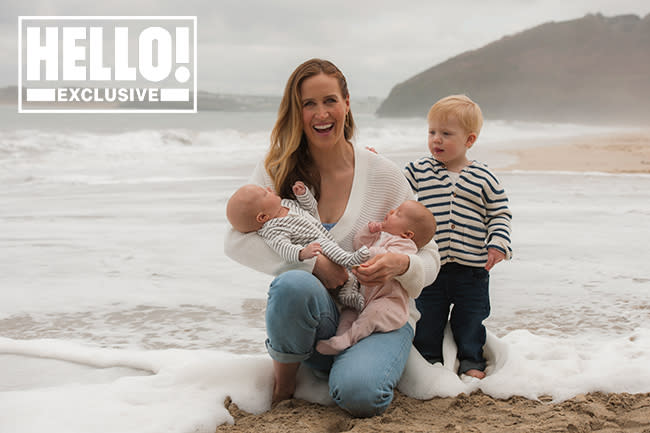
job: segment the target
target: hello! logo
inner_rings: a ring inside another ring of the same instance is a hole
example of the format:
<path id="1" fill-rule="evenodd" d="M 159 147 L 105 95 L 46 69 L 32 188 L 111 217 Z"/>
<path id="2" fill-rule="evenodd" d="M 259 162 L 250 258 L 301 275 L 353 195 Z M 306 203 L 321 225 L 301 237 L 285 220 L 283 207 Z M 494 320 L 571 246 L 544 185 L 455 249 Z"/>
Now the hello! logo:
<path id="1" fill-rule="evenodd" d="M 159 16 L 150 17 L 120 16 L 116 17 L 86 16 L 21 16 L 18 23 L 19 33 L 19 76 L 18 113 L 86 113 L 126 113 L 197 112 L 196 45 L 196 17 Z"/>

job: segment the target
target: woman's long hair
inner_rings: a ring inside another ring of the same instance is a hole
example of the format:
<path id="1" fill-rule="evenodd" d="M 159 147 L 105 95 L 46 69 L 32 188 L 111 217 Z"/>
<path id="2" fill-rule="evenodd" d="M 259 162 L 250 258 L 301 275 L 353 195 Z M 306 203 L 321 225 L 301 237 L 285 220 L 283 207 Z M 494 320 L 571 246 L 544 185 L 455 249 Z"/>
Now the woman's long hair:
<path id="1" fill-rule="evenodd" d="M 278 112 L 278 116 L 271 134 L 271 141 L 270 148 L 265 160 L 265 169 L 272 179 L 275 189 L 282 198 L 293 198 L 292 186 L 297 180 L 301 180 L 309 187 L 313 189 L 316 200 L 320 198 L 320 176 L 311 156 L 303 129 L 302 106 L 300 90 L 303 80 L 322 73 L 335 77 L 338 81 L 343 98 L 347 98 L 349 94 L 345 77 L 337 67 L 329 61 L 315 58 L 307 61 L 296 68 L 288 80 Z M 344 134 L 345 140 L 351 140 L 354 134 L 355 127 L 351 111 L 345 117 Z"/>

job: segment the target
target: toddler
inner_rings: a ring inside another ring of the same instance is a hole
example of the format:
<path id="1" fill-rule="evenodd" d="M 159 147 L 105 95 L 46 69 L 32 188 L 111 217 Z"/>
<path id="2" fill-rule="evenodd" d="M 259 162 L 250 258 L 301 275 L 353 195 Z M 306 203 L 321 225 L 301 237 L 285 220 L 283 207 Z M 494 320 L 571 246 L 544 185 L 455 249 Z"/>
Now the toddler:
<path id="1" fill-rule="evenodd" d="M 489 290 L 489 272 L 496 263 L 511 258 L 512 252 L 510 240 L 512 214 L 508 206 L 508 198 L 496 177 L 484 164 L 468 159 L 466 153 L 475 144 L 483 123 L 480 107 L 465 95 L 453 95 L 441 99 L 432 106 L 428 114 L 428 145 L 431 155 L 407 164 L 405 174 L 419 201 L 426 206 L 435 217 L 438 228 L 435 238 L 441 257 L 442 266 L 437 278 L 431 285 L 424 288 L 415 302 L 422 316 L 417 325 L 413 344 L 430 363 L 442 362 L 442 343 L 444 330 L 448 317 L 458 349 L 459 373 L 482 379 L 486 365 L 483 355 L 486 333 L 483 323 L 490 313 Z M 450 304 L 454 306 L 449 316 Z"/>

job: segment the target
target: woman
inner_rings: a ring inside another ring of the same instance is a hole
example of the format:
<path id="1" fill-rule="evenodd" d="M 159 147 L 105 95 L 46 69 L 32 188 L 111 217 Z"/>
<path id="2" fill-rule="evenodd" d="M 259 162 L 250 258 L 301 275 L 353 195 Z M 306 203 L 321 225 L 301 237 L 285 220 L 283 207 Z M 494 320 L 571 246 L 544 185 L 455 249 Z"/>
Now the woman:
<path id="1" fill-rule="evenodd" d="M 334 290 L 345 282 L 348 272 L 322 255 L 296 265 L 284 263 L 255 233 L 243 234 L 230 230 L 225 239 L 225 251 L 228 256 L 249 267 L 277 276 L 270 285 L 266 316 L 267 339 L 266 345 L 273 362 L 275 383 L 273 393 L 274 403 L 291 397 L 295 391 L 297 370 L 301 362 L 329 378 L 330 395 L 339 406 L 358 418 L 382 414 L 392 401 L 394 388 L 400 378 L 410 351 L 416 321 L 419 317 L 413 300 L 425 286 L 434 280 L 440 267 L 439 253 L 433 241 L 414 255 L 390 253 L 376 256 L 353 271 L 361 284 L 381 284 L 394 277 L 411 297 L 409 323 L 396 331 L 372 334 L 337 356 L 322 355 L 314 350 L 317 341 L 334 337 L 340 314 L 328 290 Z M 357 231 L 369 222 L 383 219 L 385 214 L 414 196 L 401 171 L 390 161 L 350 143 L 355 129 L 345 77 L 335 65 L 325 60 L 311 59 L 299 66 L 288 80 L 271 137 L 271 146 L 263 165 L 258 165 L 250 182 L 272 187 L 283 197 L 292 197 L 291 185 L 299 179 L 314 191 L 321 221 L 344 249 L 351 251 L 353 238 Z"/>

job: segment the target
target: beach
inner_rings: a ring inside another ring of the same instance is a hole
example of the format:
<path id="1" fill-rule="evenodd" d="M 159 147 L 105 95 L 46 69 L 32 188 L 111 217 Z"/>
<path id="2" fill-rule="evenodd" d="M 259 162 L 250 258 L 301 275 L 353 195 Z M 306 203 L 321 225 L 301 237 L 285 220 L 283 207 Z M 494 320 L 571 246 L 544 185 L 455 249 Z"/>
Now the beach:
<path id="1" fill-rule="evenodd" d="M 505 432 L 530 433 L 571 432 L 598 432 L 607 433 L 624 432 L 647 433 L 650 429 L 650 394 L 615 394 L 593 393 L 579 396 L 557 404 L 518 397 L 500 400 L 478 392 L 469 395 L 420 401 L 397 394 L 393 403 L 383 415 L 366 419 L 355 419 L 335 407 L 318 405 L 295 399 L 283 402 L 269 412 L 257 416 L 243 413 L 234 403 L 229 403 L 229 410 L 235 421 L 235 425 L 223 425 L 217 428 L 217 432 L 262 432 L 269 433 L 292 432 L 354 432 L 358 433 L 397 432 L 466 432 L 496 433 Z"/>
<path id="2" fill-rule="evenodd" d="M 509 151 L 518 159 L 515 163 L 503 168 L 508 170 L 588 172 L 623 173 L 650 173 L 650 130 L 635 132 L 622 132 L 618 134 L 609 134 L 562 139 L 559 143 L 552 140 L 531 142 L 532 147 L 520 150 L 513 150 Z"/>
<path id="3" fill-rule="evenodd" d="M 488 330 L 488 377 L 478 383 L 462 383 L 449 364 L 437 369 L 412 352 L 394 401 L 386 413 L 371 419 L 354 419 L 331 403 L 326 382 L 301 368 L 295 398 L 271 409 L 272 365 L 265 347 L 265 309 L 270 276 L 249 270 L 224 255 L 223 238 L 228 226 L 224 213 L 226 200 L 247 178 L 267 150 L 269 134 L 276 116 L 273 112 L 200 112 L 193 116 L 93 116 L 85 115 L 24 117 L 0 108 L 0 287 L 0 432 L 131 433 L 242 431 L 487 431 L 647 431 L 650 384 L 650 275 L 648 260 L 650 201 L 650 177 L 647 167 L 650 130 L 630 127 L 488 121 L 469 156 L 487 164 L 498 176 L 508 195 L 513 212 L 513 260 L 498 264 L 491 272 L 491 314 L 485 323 Z M 354 145 L 372 147 L 399 166 L 427 154 L 425 119 L 386 119 L 355 111 L 359 129 Z"/>
<path id="4" fill-rule="evenodd" d="M 595 392 L 580 394 L 559 402 L 548 396 L 529 398 L 517 396 L 501 399 L 487 395 L 479 390 L 450 397 L 436 397 L 426 400 L 411 398 L 397 392 L 394 401 L 384 415 L 366 419 L 354 419 L 336 406 L 326 406 L 297 399 L 282 402 L 267 412 L 255 415 L 243 411 L 228 398 L 224 403 L 234 420 L 234 425 L 225 424 L 218 427 L 217 432 L 248 432 L 252 431 L 277 432 L 295 431 L 324 432 L 479 432 L 486 433 L 509 432 L 625 432 L 650 433 L 650 393 L 617 393 Z M 601 134 L 542 141 L 527 145 L 525 149 L 511 148 L 507 151 L 517 159 L 503 167 L 503 171 L 550 172 L 650 173 L 650 130 L 617 134 Z"/>

